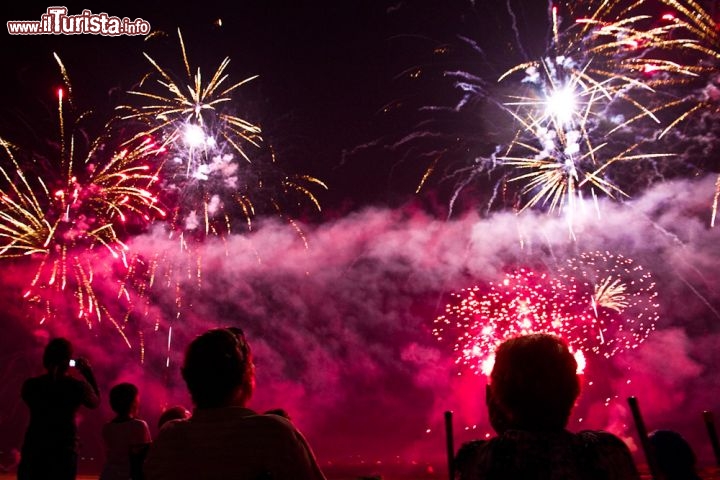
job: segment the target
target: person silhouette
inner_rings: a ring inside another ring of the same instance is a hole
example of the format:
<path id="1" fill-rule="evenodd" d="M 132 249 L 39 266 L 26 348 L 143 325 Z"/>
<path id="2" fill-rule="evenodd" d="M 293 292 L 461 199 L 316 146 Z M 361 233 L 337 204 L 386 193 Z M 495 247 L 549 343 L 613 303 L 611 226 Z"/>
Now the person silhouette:
<path id="1" fill-rule="evenodd" d="M 188 480 L 201 478 L 206 480 L 271 478 L 275 480 L 324 480 L 311 449 L 303 436 L 287 418 L 273 414 L 259 414 L 246 407 L 255 388 L 254 366 L 250 347 L 240 328 L 212 329 L 193 340 L 187 348 L 182 373 L 194 404 L 193 416 L 184 420 L 175 420 L 165 424 L 150 448 L 145 464 L 146 480 Z"/>
<path id="2" fill-rule="evenodd" d="M 183 420 L 189 418 L 191 414 L 184 406 L 180 405 L 175 405 L 165 409 L 161 414 L 158 420 L 158 429 L 160 429 L 167 423 L 174 420 Z"/>
<path id="3" fill-rule="evenodd" d="M 102 435 L 106 451 L 106 461 L 98 480 L 137 480 L 142 478 L 142 465 L 151 439 L 149 429 L 146 422 L 136 417 L 139 407 L 139 390 L 133 383 L 121 383 L 114 386 L 110 391 L 109 398 L 111 406 L 117 416 L 103 426 Z"/>
<path id="4" fill-rule="evenodd" d="M 697 474 L 696 467 L 696 457 L 694 452 L 689 444 L 679 433 L 669 430 L 656 430 L 649 435 L 649 441 L 657 462 L 657 466 L 663 476 L 663 480 L 700 480 L 701 477 Z"/>
<path id="5" fill-rule="evenodd" d="M 498 435 L 492 439 L 465 443 L 458 452 L 455 461 L 455 466 L 461 480 L 497 479 L 550 480 L 559 479 L 576 480 L 636 480 L 640 478 L 628 448 L 620 439 L 609 433 L 598 431 L 568 432 L 566 428 L 571 411 L 580 392 L 580 380 L 576 372 L 577 364 L 567 345 L 560 338 L 547 334 L 532 334 L 507 340 L 498 347 L 486 392 L 486 402 L 491 425 Z"/>
<path id="6" fill-rule="evenodd" d="M 46 370 L 45 374 L 25 380 L 20 393 L 30 412 L 30 418 L 23 442 L 17 476 L 18 480 L 75 480 L 77 471 L 77 452 L 78 442 L 75 416 L 81 405 L 94 410 L 99 404 L 100 394 L 89 362 L 83 358 L 73 359 L 73 345 L 65 338 L 54 338 L 48 343 L 43 353 L 43 365 Z M 71 375 L 69 371 L 71 362 L 79 375 Z"/>

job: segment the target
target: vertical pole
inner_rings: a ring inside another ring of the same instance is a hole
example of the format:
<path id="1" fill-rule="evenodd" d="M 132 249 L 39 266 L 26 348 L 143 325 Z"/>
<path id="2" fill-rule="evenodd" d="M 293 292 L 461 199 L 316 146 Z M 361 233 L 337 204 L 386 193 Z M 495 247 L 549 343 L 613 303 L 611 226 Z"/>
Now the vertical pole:
<path id="1" fill-rule="evenodd" d="M 716 464 L 720 467 L 720 443 L 715 425 L 714 416 L 712 411 L 703 411 L 703 417 L 707 430 L 716 460 Z"/>
<path id="2" fill-rule="evenodd" d="M 454 466 L 454 450 L 453 427 L 453 411 L 445 411 L 444 414 L 445 425 L 446 441 L 446 448 L 448 467 L 448 476 L 449 480 L 454 480 L 455 475 Z"/>
<path id="3" fill-rule="evenodd" d="M 651 475 L 655 479 L 660 478 L 659 472 L 652 449 L 650 447 L 647 430 L 639 408 L 639 404 L 636 397 L 632 396 L 627 398 L 627 400 L 631 410 L 641 445 L 642 446 Z"/>

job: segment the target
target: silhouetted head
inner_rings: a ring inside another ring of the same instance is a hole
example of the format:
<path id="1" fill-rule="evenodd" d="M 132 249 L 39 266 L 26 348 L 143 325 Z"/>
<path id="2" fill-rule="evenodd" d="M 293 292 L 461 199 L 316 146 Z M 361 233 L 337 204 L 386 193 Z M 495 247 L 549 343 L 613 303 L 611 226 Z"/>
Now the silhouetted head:
<path id="1" fill-rule="evenodd" d="M 580 386 L 577 370 L 577 363 L 565 342 L 557 337 L 546 334 L 533 334 L 506 340 L 496 351 L 494 364 L 486 394 L 486 399 L 493 428 L 499 433 L 511 428 L 530 430 L 559 430 L 565 428 L 571 411 L 579 394 Z"/>
<path id="2" fill-rule="evenodd" d="M 119 416 L 128 416 L 133 415 L 136 413 L 138 405 L 138 396 L 139 392 L 137 387 L 131 383 L 120 383 L 111 388 L 109 395 L 109 400 L 112 410 Z"/>
<path id="3" fill-rule="evenodd" d="M 244 406 L 250 398 L 254 389 L 254 368 L 251 351 L 242 331 L 237 328 L 212 329 L 193 340 L 186 351 L 182 374 L 195 405 L 199 408 L 208 408 L 226 406 Z"/>
<path id="4" fill-rule="evenodd" d="M 691 480 L 700 478 L 695 471 L 696 458 L 692 449 L 685 439 L 679 433 L 669 430 L 657 430 L 649 435 L 649 439 L 657 460 L 657 464 L 665 479 L 670 480 Z"/>
<path id="5" fill-rule="evenodd" d="M 179 405 L 175 405 L 177 406 L 170 407 L 164 410 L 160 416 L 158 422 L 158 428 L 160 428 L 166 423 L 173 420 L 181 420 L 186 419 L 190 417 L 190 412 L 184 407 Z"/>
<path id="6" fill-rule="evenodd" d="M 73 354 L 72 344 L 66 338 L 53 338 L 47 345 L 44 351 L 43 358 L 43 365 L 46 370 L 51 371 L 51 370 L 63 372 L 69 368 L 69 363 Z"/>

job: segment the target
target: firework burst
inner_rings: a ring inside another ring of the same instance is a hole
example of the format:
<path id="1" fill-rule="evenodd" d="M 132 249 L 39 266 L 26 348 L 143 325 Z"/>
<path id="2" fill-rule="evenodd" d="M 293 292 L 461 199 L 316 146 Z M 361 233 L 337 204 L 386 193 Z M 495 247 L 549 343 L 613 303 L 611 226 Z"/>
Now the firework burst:
<path id="1" fill-rule="evenodd" d="M 583 190 L 594 199 L 600 194 L 612 197 L 627 195 L 618 185 L 609 179 L 608 172 L 615 163 L 653 160 L 670 154 L 644 152 L 642 146 L 653 138 L 634 140 L 618 153 L 609 153 L 607 147 L 614 133 L 631 128 L 637 121 L 646 120 L 660 124 L 659 113 L 676 107 L 683 101 L 663 96 L 661 89 L 690 82 L 709 69 L 706 65 L 673 61 L 701 56 L 716 59 L 718 55 L 702 43 L 714 43 L 716 35 L 712 19 L 692 1 L 685 3 L 670 0 L 664 4 L 675 8 L 681 15 L 665 15 L 660 18 L 641 13 L 641 1 L 626 8 L 620 1 L 602 2 L 595 8 L 584 4 L 585 17 L 577 18 L 580 9 L 568 4 L 568 12 L 575 22 L 563 30 L 556 5 L 551 8 L 553 33 L 549 50 L 542 59 L 517 65 L 501 76 L 500 81 L 512 78 L 520 72 L 524 75 L 522 82 L 531 86 L 528 94 L 514 98 L 503 104 L 521 126 L 500 160 L 505 164 L 526 172 L 513 176 L 510 181 L 523 183 L 522 193 L 529 196 L 524 208 L 545 204 L 551 210 L 564 207 L 572 213 L 576 201 L 583 198 Z M 662 136 L 692 112 L 686 110 L 670 122 L 657 137 Z"/>
<path id="2" fill-rule="evenodd" d="M 712 18 L 695 0 L 658 0 L 639 2 L 588 0 L 581 2 L 548 2 L 545 22 L 538 4 L 523 4 L 523 12 L 513 12 L 513 2 L 506 2 L 509 23 L 488 21 L 483 27 L 484 36 L 476 40 L 460 35 L 464 48 L 469 46 L 480 61 L 477 71 L 467 68 L 467 51 L 453 59 L 453 45 L 443 44 L 433 50 L 442 65 L 461 61 L 457 69 L 442 69 L 443 82 L 450 78 L 460 99 L 452 106 L 423 105 L 420 110 L 434 115 L 419 122 L 414 130 L 388 147 L 427 162 L 418 190 L 428 184 L 430 176 L 451 183 L 450 214 L 465 189 L 487 201 L 487 210 L 510 205 L 518 211 L 534 207 L 566 214 L 570 228 L 577 208 L 599 208 L 597 199 L 604 197 L 621 200 L 656 181 L 672 176 L 698 172 L 691 164 L 699 162 L 682 154 L 688 142 L 679 127 L 699 118 L 717 103 L 717 97 L 718 31 Z M 502 18 L 502 8 L 474 3 L 473 12 L 477 18 Z M 402 74 L 409 81 L 430 76 L 430 68 L 414 67 Z M 702 132 L 694 136 L 700 140 L 711 127 L 702 129 L 702 120 L 691 128 Z M 526 28 L 516 19 L 525 17 Z"/>
<path id="3" fill-rule="evenodd" d="M 557 308 L 556 298 L 560 289 L 556 282 L 545 275 L 522 269 L 517 272 L 507 274 L 501 282 L 495 283 L 491 282 L 486 290 L 478 286 L 463 290 L 454 294 L 455 300 L 447 305 L 445 314 L 436 319 L 433 334 L 439 339 L 455 343 L 453 349 L 457 356 L 456 363 L 467 366 L 472 372 L 489 374 L 494 362 L 494 353 L 498 345 L 506 339 L 521 335 L 544 332 L 562 336 L 568 323 L 563 311 Z"/>
<path id="4" fill-rule="evenodd" d="M 583 253 L 570 261 L 554 276 L 525 269 L 506 274 L 502 281 L 484 287 L 476 286 L 453 294 L 454 300 L 446 305 L 445 314 L 435 319 L 433 333 L 439 340 L 452 343 L 457 364 L 466 366 L 471 372 L 489 374 L 494 362 L 494 352 L 499 344 L 512 337 L 534 333 L 548 333 L 564 338 L 574 351 L 581 371 L 584 367 L 586 354 L 591 353 L 608 358 L 623 350 L 637 348 L 653 330 L 658 318 L 657 294 L 650 274 L 629 258 L 604 252 Z"/>
<path id="5" fill-rule="evenodd" d="M 571 336 L 573 343 L 579 347 L 607 357 L 613 356 L 621 351 L 637 348 L 654 330 L 659 317 L 658 295 L 652 275 L 638 263 L 622 255 L 599 251 L 583 253 L 568 261 L 558 272 L 560 283 L 565 291 L 572 292 L 572 298 L 578 299 L 577 307 L 573 316 Z"/>
<path id="6" fill-rule="evenodd" d="M 40 169 L 41 156 L 15 146 L 4 140 L 0 141 L 6 160 L 0 170 L 0 178 L 3 182 L 0 192 L 0 258 L 28 258 L 37 266 L 23 298 L 40 309 L 40 323 L 59 314 L 74 316 L 86 322 L 89 327 L 106 317 L 122 331 L 111 310 L 93 285 L 99 265 L 118 264 L 120 269 L 127 268 L 126 247 L 119 234 L 137 224 L 144 224 L 164 214 L 153 191 L 159 180 L 150 162 L 157 149 L 153 142 L 145 142 L 133 149 L 121 148 L 113 151 L 111 128 L 106 124 L 102 134 L 84 148 L 80 143 L 80 121 L 88 116 L 85 112 L 67 122 L 68 107 L 73 108 L 69 94 L 72 90 L 63 63 L 56 57 L 65 81 L 65 89 L 58 89 L 58 114 L 60 133 L 59 151 Z M 34 165 L 38 168 L 30 172 L 20 167 L 20 159 L 24 165 Z M 68 311 L 64 306 L 70 296 L 75 300 Z"/>
<path id="7" fill-rule="evenodd" d="M 273 150 L 262 139 L 260 126 L 231 113 L 238 89 L 258 77 L 252 76 L 231 84 L 227 71 L 230 60 L 227 56 L 210 76 L 203 75 L 200 69 L 191 68 L 182 34 L 178 31 L 184 76 L 175 78 L 170 71 L 145 53 L 154 71 L 142 81 L 140 89 L 129 92 L 143 103 L 120 106 L 121 119 L 140 121 L 142 130 L 127 143 L 132 143 L 149 136 L 161 136 L 161 147 L 167 150 L 162 165 L 164 203 L 175 206 L 169 217 L 172 232 L 178 232 L 182 243 L 188 235 L 201 238 L 211 235 L 224 236 L 240 230 L 238 219 L 249 230 L 258 210 L 269 210 L 282 216 L 282 197 L 298 193 L 319 210 L 321 205 L 312 190 L 313 186 L 327 189 L 323 181 L 308 175 L 286 175 L 277 167 Z"/>
<path id="8" fill-rule="evenodd" d="M 215 131 L 245 159 L 251 161 L 245 150 L 245 143 L 258 147 L 262 141 L 260 127 L 237 116 L 225 113 L 220 107 L 233 101 L 232 95 L 238 88 L 258 77 L 252 76 L 233 84 L 228 83 L 228 76 L 226 72 L 230 59 L 226 57 L 210 77 L 204 77 L 199 68 L 192 72 L 181 33 L 178 31 L 185 76 L 183 79 L 175 79 L 148 54 L 144 54 L 159 77 L 153 87 L 159 87 L 159 92 L 138 90 L 128 92 L 148 102 L 140 107 L 132 105 L 122 106 L 120 110 L 130 112 L 122 118 L 140 120 L 148 127 L 134 138 L 161 133 L 164 138 L 163 145 L 176 145 L 184 142 L 196 155 L 215 144 L 215 140 L 207 134 L 209 128 Z M 200 162 L 195 154 L 187 157 L 187 171 L 192 172 Z"/>

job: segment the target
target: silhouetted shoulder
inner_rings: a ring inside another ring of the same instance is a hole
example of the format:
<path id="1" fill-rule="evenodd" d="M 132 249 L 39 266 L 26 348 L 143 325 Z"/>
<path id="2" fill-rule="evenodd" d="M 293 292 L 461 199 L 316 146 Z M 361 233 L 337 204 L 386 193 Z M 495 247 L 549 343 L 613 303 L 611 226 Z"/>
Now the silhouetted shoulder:
<path id="1" fill-rule="evenodd" d="M 281 416 L 269 414 L 258 414 L 246 409 L 231 408 L 196 412 L 193 417 L 186 419 L 178 419 L 169 421 L 163 425 L 159 432 L 157 440 L 161 443 L 167 439 L 177 439 L 189 436 L 193 437 L 214 432 L 218 435 L 224 435 L 230 438 L 243 437 L 250 434 L 255 437 L 255 441 L 261 441 L 266 438 L 275 441 L 284 438 L 295 438 L 299 433 L 293 424 L 287 419 Z"/>
<path id="2" fill-rule="evenodd" d="M 258 414 L 248 409 L 235 407 L 213 409 L 197 409 L 188 420 L 172 420 L 163 426 L 151 447 L 145 465 L 146 477 L 151 480 L 159 479 L 236 478 L 260 478 L 264 474 L 276 479 L 299 480 L 320 480 L 324 478 L 317 465 L 313 455 L 303 436 L 287 418 L 270 414 Z M 208 465 L 213 465 L 213 475 L 207 473 Z"/>
<path id="3" fill-rule="evenodd" d="M 462 444 L 456 455 L 455 460 L 456 469 L 463 470 L 470 465 L 475 462 L 478 454 L 483 451 L 488 442 L 483 440 L 477 440 Z"/>
<path id="4" fill-rule="evenodd" d="M 37 394 L 42 390 L 43 390 L 43 386 L 49 383 L 48 377 L 44 374 L 43 376 L 33 377 L 26 380 L 23 384 L 21 392 L 23 399 L 27 400 Z"/>
<path id="5" fill-rule="evenodd" d="M 278 431 L 296 431 L 295 427 L 290 420 L 282 416 L 273 414 L 258 414 L 248 417 L 247 416 L 248 421 L 257 422 L 258 424 L 270 429 L 275 429 Z"/>
<path id="6" fill-rule="evenodd" d="M 626 444 L 618 437 L 608 432 L 602 431 L 581 431 L 576 436 L 588 452 L 593 464 L 609 474 L 609 479 L 632 479 L 639 478 L 639 474 L 634 463 L 631 452 Z"/>
<path id="7" fill-rule="evenodd" d="M 23 383 L 21 390 L 21 398 L 27 402 L 29 394 L 31 396 L 33 391 L 36 387 L 37 379 L 38 378 L 34 377 L 32 378 L 26 379 Z"/>
<path id="8" fill-rule="evenodd" d="M 464 444 L 457 453 L 456 466 L 461 479 L 465 480 L 522 478 L 539 480 L 572 479 L 634 480 L 639 478 L 629 450 L 622 440 L 610 433 L 599 431 L 585 431 L 575 434 L 566 431 L 544 432 L 533 432 L 510 430 L 499 436 L 486 441 L 475 441 Z"/>
<path id="9" fill-rule="evenodd" d="M 69 404 L 68 408 L 76 408 L 83 405 L 89 408 L 93 408 L 97 407 L 99 403 L 99 399 L 89 384 L 85 381 L 68 376 L 64 376 L 54 380 L 48 375 L 44 375 L 36 377 L 30 378 L 25 381 L 22 387 L 21 394 L 23 400 L 31 406 L 48 404 L 52 402 L 58 402 L 62 399 Z"/>
<path id="10" fill-rule="evenodd" d="M 617 436 L 611 433 L 604 431 L 585 430 L 577 433 L 577 437 L 586 445 L 595 447 L 599 449 L 607 448 L 608 449 L 617 449 L 629 451 L 627 445 Z"/>
<path id="11" fill-rule="evenodd" d="M 174 419 L 164 423 L 158 432 L 158 439 L 161 437 L 168 436 L 172 437 L 181 433 L 184 429 L 188 428 L 188 419 Z"/>

